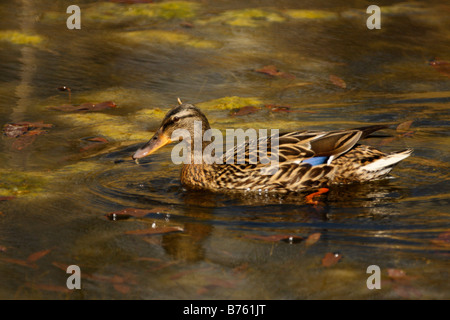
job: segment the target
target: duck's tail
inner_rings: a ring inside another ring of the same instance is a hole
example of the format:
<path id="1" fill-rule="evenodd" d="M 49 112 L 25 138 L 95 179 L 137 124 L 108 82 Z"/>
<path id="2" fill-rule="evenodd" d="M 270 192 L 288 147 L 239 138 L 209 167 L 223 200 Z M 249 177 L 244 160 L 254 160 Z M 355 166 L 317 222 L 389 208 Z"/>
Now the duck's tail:
<path id="1" fill-rule="evenodd" d="M 408 157 L 413 153 L 413 149 L 406 149 L 401 151 L 390 153 L 385 156 L 375 160 L 361 167 L 361 170 L 372 172 L 378 172 L 382 175 L 386 174 L 399 162 Z"/>
<path id="2" fill-rule="evenodd" d="M 413 149 L 406 149 L 401 151 L 385 154 L 372 147 L 360 145 L 355 148 L 343 156 L 339 158 L 334 162 L 337 167 L 333 182 L 340 183 L 356 182 L 357 181 L 361 182 L 366 181 L 379 179 L 388 174 L 395 165 L 412 154 Z"/>

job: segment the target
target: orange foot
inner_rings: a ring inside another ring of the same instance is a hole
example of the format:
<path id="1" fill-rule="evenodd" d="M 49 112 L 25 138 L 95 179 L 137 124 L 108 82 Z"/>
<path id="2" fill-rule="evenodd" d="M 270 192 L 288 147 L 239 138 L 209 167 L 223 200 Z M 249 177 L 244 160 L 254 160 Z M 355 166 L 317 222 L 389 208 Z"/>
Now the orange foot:
<path id="1" fill-rule="evenodd" d="M 318 191 L 308 195 L 305 197 L 306 201 L 307 204 L 318 205 L 319 203 L 318 201 L 313 199 L 315 197 L 328 192 L 330 190 L 327 188 L 320 188 Z"/>

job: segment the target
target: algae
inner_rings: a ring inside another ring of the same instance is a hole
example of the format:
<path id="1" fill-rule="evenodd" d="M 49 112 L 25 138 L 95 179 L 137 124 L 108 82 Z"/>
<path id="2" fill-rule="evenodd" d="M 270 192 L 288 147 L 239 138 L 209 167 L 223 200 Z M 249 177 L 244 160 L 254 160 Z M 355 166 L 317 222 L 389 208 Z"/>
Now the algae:
<path id="1" fill-rule="evenodd" d="M 145 30 L 141 31 L 122 32 L 118 34 L 123 40 L 138 44 L 149 45 L 157 43 L 160 44 L 167 44 L 171 45 L 180 46 L 190 47 L 198 49 L 213 49 L 221 47 L 223 45 L 217 41 L 207 40 L 190 35 L 186 33 L 182 32 L 159 30 Z"/>
<path id="2" fill-rule="evenodd" d="M 206 20 L 198 21 L 203 24 L 208 23 L 222 23 L 233 26 L 244 27 L 256 27 L 264 25 L 268 23 L 277 22 L 283 22 L 287 19 L 280 14 L 276 12 L 257 8 L 247 8 L 245 9 L 224 11 L 217 16 Z"/>
<path id="3" fill-rule="evenodd" d="M 0 196 L 14 196 L 26 194 L 36 194 L 42 191 L 48 180 L 44 175 L 44 173 L 28 173 L 2 169 L 0 173 Z"/>
<path id="4" fill-rule="evenodd" d="M 13 44 L 20 45 L 29 45 L 36 46 L 40 44 L 45 40 L 42 36 L 25 33 L 13 30 L 3 30 L 5 31 L 0 31 L 0 41 L 5 41 Z"/>
<path id="5" fill-rule="evenodd" d="M 132 4 L 108 2 L 96 2 L 91 5 L 83 6 L 82 11 L 82 19 L 83 23 L 103 23 L 116 25 L 126 23 L 148 23 L 148 19 L 156 20 L 187 19 L 195 17 L 199 8 L 199 4 L 194 2 L 186 1 L 166 1 L 157 3 L 136 3 Z M 67 14 L 49 11 L 42 16 L 43 21 L 59 21 L 67 19 Z"/>
<path id="6" fill-rule="evenodd" d="M 330 19 L 334 19 L 338 18 L 338 14 L 334 12 L 332 12 L 321 10 L 304 10 L 292 9 L 288 9 L 283 11 L 283 13 L 290 17 L 290 18 L 302 20 L 317 20 Z"/>
<path id="7" fill-rule="evenodd" d="M 145 3 L 135 4 L 128 7 L 124 14 L 126 16 L 143 16 L 152 18 L 163 19 L 186 19 L 194 17 L 200 5 L 197 3 L 185 1 L 167 1 L 169 2 L 153 3 Z"/>
<path id="8" fill-rule="evenodd" d="M 200 109 L 205 109 L 228 110 L 240 108 L 251 105 L 256 106 L 263 104 L 262 100 L 258 98 L 254 97 L 248 97 L 228 96 L 230 97 L 225 97 L 196 104 Z"/>

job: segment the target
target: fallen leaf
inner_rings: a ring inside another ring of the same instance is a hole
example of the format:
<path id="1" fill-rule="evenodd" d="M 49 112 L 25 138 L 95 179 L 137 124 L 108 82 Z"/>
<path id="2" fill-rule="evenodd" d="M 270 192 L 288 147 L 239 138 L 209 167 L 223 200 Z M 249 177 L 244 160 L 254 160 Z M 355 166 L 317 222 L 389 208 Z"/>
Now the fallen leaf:
<path id="1" fill-rule="evenodd" d="M 12 143 L 12 147 L 17 150 L 21 150 L 34 142 L 37 135 L 48 133 L 49 132 L 41 128 L 48 128 L 54 126 L 51 124 L 46 124 L 42 122 L 22 122 L 4 125 L 3 129 L 3 133 L 8 137 L 14 138 L 18 139 Z"/>
<path id="2" fill-rule="evenodd" d="M 35 262 L 43 257 L 48 254 L 51 250 L 52 249 L 46 249 L 48 250 L 44 250 L 36 252 L 30 255 L 27 259 L 28 262 L 31 263 Z"/>
<path id="3" fill-rule="evenodd" d="M 188 28 L 194 28 L 194 24 L 189 22 L 181 22 L 180 25 L 181 27 Z"/>
<path id="4" fill-rule="evenodd" d="M 255 72 L 262 73 L 272 76 L 276 77 L 280 77 L 290 79 L 294 79 L 295 77 L 294 75 L 287 73 L 279 71 L 274 65 L 268 65 L 256 70 L 255 71 Z"/>
<path id="5" fill-rule="evenodd" d="M 429 61 L 429 65 L 431 65 L 435 70 L 444 75 L 448 77 L 450 77 L 450 62 L 441 60 L 439 60 L 433 59 Z"/>
<path id="6" fill-rule="evenodd" d="M 0 196 L 0 201 L 4 201 L 11 200 L 17 198 L 14 196 Z"/>
<path id="7" fill-rule="evenodd" d="M 36 136 L 32 135 L 33 136 L 24 135 L 17 138 L 16 139 L 12 144 L 12 148 L 16 149 L 17 150 L 22 150 L 30 145 L 36 140 Z"/>
<path id="8" fill-rule="evenodd" d="M 125 284 L 113 284 L 113 288 L 117 291 L 123 294 L 125 294 L 129 293 L 131 289 L 130 286 L 129 286 Z"/>
<path id="9" fill-rule="evenodd" d="M 403 133 L 409 130 L 410 127 L 413 122 L 411 119 L 410 121 L 408 121 L 401 123 L 397 126 L 396 131 L 399 133 Z"/>
<path id="10" fill-rule="evenodd" d="M 315 243 L 320 239 L 321 235 L 321 233 L 313 233 L 312 235 L 311 233 L 305 241 L 305 245 L 309 246 Z"/>
<path id="11" fill-rule="evenodd" d="M 26 132 L 28 131 L 28 126 L 17 124 L 5 124 L 3 128 L 3 133 L 8 137 L 16 138 L 22 135 Z"/>
<path id="12" fill-rule="evenodd" d="M 66 112 L 89 112 L 100 111 L 106 109 L 112 108 L 116 108 L 117 106 L 114 102 L 110 101 L 106 101 L 97 104 L 89 103 L 84 103 L 80 105 L 64 104 L 66 105 L 48 107 L 48 109 L 52 110 L 56 110 Z"/>
<path id="13" fill-rule="evenodd" d="M 400 269 L 391 268 L 386 271 L 391 282 L 393 287 L 392 287 L 396 294 L 403 298 L 417 298 L 421 296 L 421 292 L 414 287 L 410 284 L 411 280 L 418 278 L 416 277 L 408 276 L 404 270 Z"/>
<path id="14" fill-rule="evenodd" d="M 390 138 L 386 138 L 381 141 L 380 140 L 379 146 L 383 146 L 389 144 L 398 139 L 398 137 L 388 137 Z"/>
<path id="15" fill-rule="evenodd" d="M 392 279 L 399 279 L 404 278 L 406 277 L 406 273 L 404 271 L 400 269 L 396 269 L 390 268 L 391 269 L 387 269 L 388 276 Z"/>
<path id="16" fill-rule="evenodd" d="M 346 89 L 347 85 L 345 81 L 339 77 L 335 75 L 331 74 L 329 77 L 330 81 L 335 85 L 343 89 Z"/>
<path id="17" fill-rule="evenodd" d="M 264 106 L 269 109 L 273 112 L 293 112 L 290 106 L 281 106 L 270 104 Z"/>
<path id="18" fill-rule="evenodd" d="M 332 266 L 336 264 L 341 260 L 342 256 L 342 255 L 338 253 L 334 253 L 328 252 L 330 253 L 326 253 L 322 260 L 322 265 L 326 267 L 328 267 Z"/>
<path id="19" fill-rule="evenodd" d="M 105 144 L 106 143 L 108 143 L 108 140 L 102 137 L 91 137 L 91 138 L 84 139 L 90 143 L 80 149 L 80 152 L 84 152 Z"/>
<path id="20" fill-rule="evenodd" d="M 439 234 L 439 236 L 435 239 L 431 240 L 431 244 L 432 243 L 439 246 L 446 247 L 450 247 L 450 232 L 446 232 Z"/>
<path id="21" fill-rule="evenodd" d="M 108 141 L 108 140 L 102 137 L 94 137 L 92 138 L 87 138 L 86 140 L 94 142 L 100 142 L 107 143 Z"/>
<path id="22" fill-rule="evenodd" d="M 241 116 L 251 114 L 258 112 L 261 108 L 254 106 L 245 106 L 241 108 L 233 111 L 231 113 L 232 116 Z"/>
<path id="23" fill-rule="evenodd" d="M 136 235 L 146 235 L 165 234 L 175 232 L 182 232 L 184 228 L 178 227 L 166 227 L 162 226 L 164 227 L 155 227 L 153 228 L 133 230 L 125 232 L 125 234 Z"/>
<path id="24" fill-rule="evenodd" d="M 127 219 L 133 217 L 140 218 L 152 213 L 161 213 L 167 211 L 167 208 L 163 207 L 154 207 L 156 208 L 148 209 L 149 210 L 144 209 L 128 208 L 122 210 L 109 213 L 105 215 L 109 220 L 118 220 Z"/>

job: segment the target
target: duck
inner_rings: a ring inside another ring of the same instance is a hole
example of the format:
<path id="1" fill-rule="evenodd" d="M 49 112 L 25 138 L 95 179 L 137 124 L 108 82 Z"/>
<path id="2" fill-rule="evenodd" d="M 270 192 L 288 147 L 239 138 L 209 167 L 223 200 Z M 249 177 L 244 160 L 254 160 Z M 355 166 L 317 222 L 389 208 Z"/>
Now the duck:
<path id="1" fill-rule="evenodd" d="M 181 169 L 181 185 L 187 189 L 223 192 L 230 191 L 301 192 L 318 188 L 326 188 L 333 185 L 363 182 L 381 179 L 387 176 L 395 165 L 412 154 L 413 149 L 409 148 L 397 152 L 385 153 L 371 146 L 359 143 L 374 132 L 389 127 L 385 125 L 373 125 L 357 128 L 331 131 L 303 130 L 279 133 L 278 136 L 271 135 L 257 139 L 256 144 L 277 142 L 276 147 L 267 152 L 267 156 L 278 155 L 275 162 L 263 161 L 263 157 L 256 155 L 256 160 L 249 161 L 255 149 L 250 146 L 256 141 L 246 141 L 215 157 L 215 161 L 208 161 L 207 157 L 197 157 L 194 144 L 187 137 L 193 137 L 201 129 L 201 138 L 211 128 L 208 120 L 204 113 L 193 104 L 183 103 L 179 100 L 179 104 L 168 111 L 159 127 L 150 140 L 135 151 L 131 158 L 137 162 L 169 144 L 180 141 L 186 143 L 187 151 Z M 244 161 L 229 161 L 237 159 L 238 153 L 243 151 L 245 155 Z M 210 142 L 201 141 L 201 150 L 205 151 Z M 185 136 L 176 136 L 177 130 L 184 130 Z"/>

